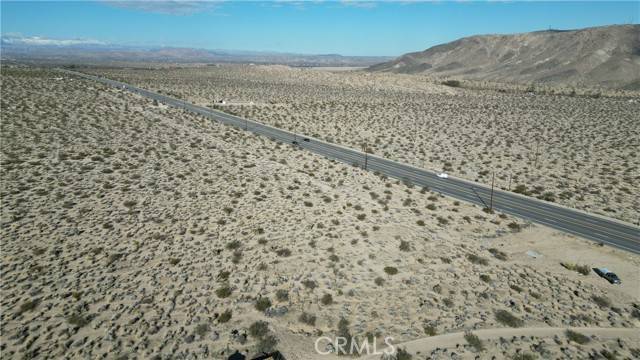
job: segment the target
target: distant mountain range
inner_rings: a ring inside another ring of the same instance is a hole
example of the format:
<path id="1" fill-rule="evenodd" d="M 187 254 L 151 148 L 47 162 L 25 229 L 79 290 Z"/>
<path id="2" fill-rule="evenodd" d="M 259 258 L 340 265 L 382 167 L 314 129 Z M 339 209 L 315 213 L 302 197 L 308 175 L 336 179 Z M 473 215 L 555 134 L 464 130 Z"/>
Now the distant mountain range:
<path id="1" fill-rule="evenodd" d="M 429 74 L 445 78 L 465 79 L 520 83 L 547 83 L 578 86 L 596 86 L 640 90 L 640 25 L 615 25 L 575 30 L 551 30 L 509 35 L 483 35 L 467 37 L 448 43 L 432 47 L 424 51 L 405 54 L 394 60 L 372 66 L 367 70 L 412 74 Z"/>
<path id="2" fill-rule="evenodd" d="M 354 56 L 344 56 L 336 54 L 327 54 L 315 55 L 271 52 L 224 50 L 210 50 L 189 48 L 167 47 L 142 47 L 111 45 L 95 41 L 79 40 L 56 40 L 40 38 L 23 38 L 1 37 L 1 60 L 8 61 L 37 62 L 63 64 L 78 63 L 84 64 L 139 63 L 145 62 L 168 63 L 244 63 L 267 64 L 280 64 L 292 66 L 367 66 L 392 59 L 392 57 Z"/>

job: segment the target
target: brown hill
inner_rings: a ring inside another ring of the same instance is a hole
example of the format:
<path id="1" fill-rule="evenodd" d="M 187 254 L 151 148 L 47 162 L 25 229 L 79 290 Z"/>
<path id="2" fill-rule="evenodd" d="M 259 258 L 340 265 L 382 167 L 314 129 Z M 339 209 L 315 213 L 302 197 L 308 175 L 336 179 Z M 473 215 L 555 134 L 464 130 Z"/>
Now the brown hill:
<path id="1" fill-rule="evenodd" d="M 640 25 L 615 25 L 564 31 L 553 30 L 507 35 L 484 35 L 467 37 L 448 43 L 432 47 L 424 51 L 406 54 L 394 60 L 372 66 L 368 70 L 404 73 L 421 73 L 454 78 L 522 83 L 537 82 L 584 86 L 601 86 L 613 88 L 640 89 Z"/>

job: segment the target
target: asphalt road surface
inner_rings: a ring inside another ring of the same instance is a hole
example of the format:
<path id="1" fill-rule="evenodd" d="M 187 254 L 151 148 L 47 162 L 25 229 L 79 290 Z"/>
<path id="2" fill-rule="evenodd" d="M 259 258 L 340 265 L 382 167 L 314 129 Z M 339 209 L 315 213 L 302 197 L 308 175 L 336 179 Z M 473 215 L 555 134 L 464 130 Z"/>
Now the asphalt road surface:
<path id="1" fill-rule="evenodd" d="M 485 185 L 449 176 L 447 179 L 439 178 L 435 172 L 418 168 L 379 157 L 303 135 L 276 128 L 257 122 L 196 105 L 174 98 L 146 90 L 124 83 L 78 72 L 60 69 L 69 74 L 93 80 L 133 92 L 171 106 L 188 110 L 214 120 L 246 130 L 285 143 L 296 143 L 300 147 L 332 159 L 361 167 L 373 171 L 423 187 L 425 186 L 437 192 L 487 208 L 491 202 L 491 188 Z M 635 225 L 528 197 L 494 188 L 493 195 L 493 209 L 565 232 L 601 243 L 613 246 L 635 253 L 640 253 L 640 227 Z"/>

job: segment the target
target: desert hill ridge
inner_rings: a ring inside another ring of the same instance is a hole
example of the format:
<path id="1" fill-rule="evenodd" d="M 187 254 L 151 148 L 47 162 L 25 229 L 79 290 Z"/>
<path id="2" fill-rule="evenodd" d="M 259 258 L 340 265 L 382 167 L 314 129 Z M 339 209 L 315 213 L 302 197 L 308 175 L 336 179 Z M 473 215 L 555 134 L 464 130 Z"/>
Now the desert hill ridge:
<path id="1" fill-rule="evenodd" d="M 371 66 L 368 70 L 412 74 L 426 74 L 443 77 L 516 83 L 545 83 L 574 86 L 596 86 L 634 90 L 640 88 L 640 25 L 613 25 L 573 30 L 547 30 L 507 35 L 477 35 L 463 38 L 447 43 L 434 46 L 423 51 L 405 54 L 391 61 Z"/>

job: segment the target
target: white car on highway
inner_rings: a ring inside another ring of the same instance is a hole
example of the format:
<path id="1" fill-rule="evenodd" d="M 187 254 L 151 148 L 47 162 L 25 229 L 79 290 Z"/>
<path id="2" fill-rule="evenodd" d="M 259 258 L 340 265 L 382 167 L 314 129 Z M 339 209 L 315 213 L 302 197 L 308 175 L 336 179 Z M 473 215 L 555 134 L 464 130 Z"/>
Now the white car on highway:
<path id="1" fill-rule="evenodd" d="M 439 178 L 446 179 L 448 178 L 448 174 L 443 172 L 442 173 L 438 173 L 437 175 Z"/>

